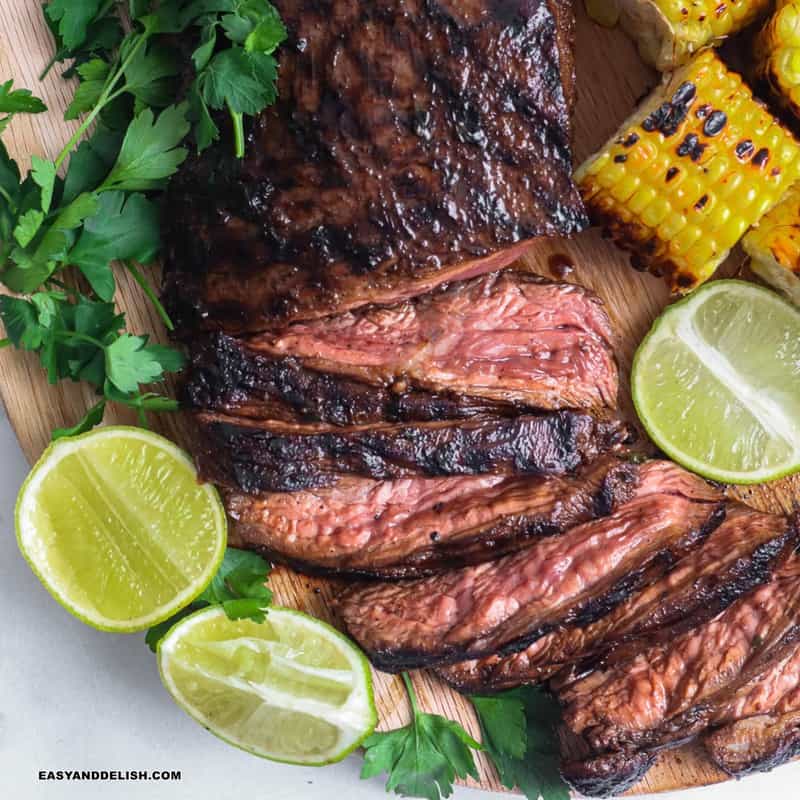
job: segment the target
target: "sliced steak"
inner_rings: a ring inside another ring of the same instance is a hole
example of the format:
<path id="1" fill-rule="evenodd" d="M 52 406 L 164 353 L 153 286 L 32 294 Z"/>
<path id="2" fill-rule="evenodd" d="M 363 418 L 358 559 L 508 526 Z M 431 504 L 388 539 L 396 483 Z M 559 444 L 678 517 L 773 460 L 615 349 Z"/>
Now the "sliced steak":
<path id="1" fill-rule="evenodd" d="M 495 474 L 566 474 L 630 439 L 629 427 L 619 422 L 601 422 L 589 415 L 563 411 L 533 416 L 363 427 L 346 429 L 238 419 L 212 414 L 196 414 L 197 432 L 194 450 L 201 477 L 218 485 L 249 494 L 310 489 L 332 485 L 342 476 L 358 476 L 386 480 L 408 477 Z"/>
<path id="2" fill-rule="evenodd" d="M 618 372 L 612 351 L 610 322 L 597 295 L 575 285 L 551 283 L 525 272 L 513 271 L 452 284 L 447 288 L 387 308 L 371 306 L 322 320 L 292 325 L 285 332 L 234 339 L 223 335 L 200 340 L 193 348 L 193 373 L 186 393 L 195 407 L 275 419 L 319 420 L 337 424 L 465 418 L 478 413 L 511 413 L 515 407 L 600 409 L 616 407 Z"/>
<path id="3" fill-rule="evenodd" d="M 489 560 L 520 549 L 545 536 L 558 535 L 577 524 L 610 513 L 633 494 L 638 478 L 636 466 L 613 459 L 594 461 L 580 477 L 506 477 L 494 475 L 447 478 L 411 478 L 385 482 L 359 479 L 342 480 L 333 487 L 294 493 L 275 493 L 258 498 L 229 492 L 224 499 L 233 524 L 232 535 L 240 545 L 260 551 L 272 559 L 288 563 L 303 572 L 323 572 L 388 578 L 409 577 Z"/>
<path id="4" fill-rule="evenodd" d="M 239 163 L 226 142 L 189 161 L 170 185 L 166 219 L 165 301 L 184 336 L 201 327 L 235 333 L 276 329 L 294 320 L 317 318 L 372 302 L 384 304 L 424 292 L 444 282 L 501 269 L 519 257 L 535 237 L 571 235 L 588 225 L 573 179 L 569 116 L 573 87 L 565 95 L 562 78 L 571 82 L 570 42 L 571 10 L 566 0 L 481 0 L 467 3 L 450 0 L 275 0 L 290 35 L 281 50 L 278 103 L 259 117 L 250 133 L 246 159 Z"/>
<path id="5" fill-rule="evenodd" d="M 446 392 L 438 393 L 408 387 L 399 388 L 376 385 L 307 367 L 297 358 L 264 356 L 251 349 L 242 341 L 223 334 L 213 334 L 198 341 L 191 350 L 191 371 L 184 394 L 189 407 L 220 412 L 230 416 L 301 424 L 317 422 L 340 426 L 361 426 L 386 422 L 418 422 L 466 419 L 483 416 L 516 416 L 525 410 L 515 404 Z"/>
<path id="6" fill-rule="evenodd" d="M 796 645 L 800 635 L 800 558 L 793 556 L 777 571 L 773 580 L 740 599 L 712 620 L 630 656 L 573 684 L 559 694 L 565 704 L 564 721 L 571 732 L 584 738 L 594 752 L 652 750 L 686 741 L 723 718 L 740 691 L 748 692 L 774 664 Z"/>
<path id="7" fill-rule="evenodd" d="M 696 624 L 716 615 L 739 597 L 771 578 L 776 566 L 784 556 L 787 544 L 796 540 L 784 517 L 762 513 L 735 503 L 727 512 L 725 520 L 708 538 L 681 556 L 674 565 L 663 564 L 663 576 L 655 578 L 606 616 L 584 627 L 564 627 L 540 639 L 524 651 L 505 657 L 496 656 L 455 664 L 438 670 L 439 675 L 458 690 L 467 693 L 497 691 L 519 685 L 541 683 L 557 673 L 561 684 L 571 679 L 571 666 L 580 670 L 588 658 L 596 658 L 608 650 L 618 651 L 623 643 L 633 639 L 630 649 L 642 649 L 637 638 L 666 629 L 671 637 L 686 619 Z"/>
<path id="8" fill-rule="evenodd" d="M 345 591 L 338 603 L 345 625 L 378 668 L 393 671 L 420 666 L 450 663 L 497 652 L 518 652 L 559 626 L 570 623 L 585 624 L 608 613 L 635 589 L 649 564 L 687 546 L 687 542 L 707 534 L 709 526 L 717 523 L 720 491 L 673 464 L 659 461 L 646 464 L 639 468 L 639 484 L 632 498 L 608 517 L 578 526 L 561 536 L 544 539 L 521 552 L 493 562 L 406 583 L 356 586 Z"/>
<path id="9" fill-rule="evenodd" d="M 738 777 L 757 771 L 768 771 L 800 755 L 800 708 L 784 714 L 761 714 L 728 725 L 712 732 L 704 740 L 705 749 L 715 764 L 729 774 Z"/>

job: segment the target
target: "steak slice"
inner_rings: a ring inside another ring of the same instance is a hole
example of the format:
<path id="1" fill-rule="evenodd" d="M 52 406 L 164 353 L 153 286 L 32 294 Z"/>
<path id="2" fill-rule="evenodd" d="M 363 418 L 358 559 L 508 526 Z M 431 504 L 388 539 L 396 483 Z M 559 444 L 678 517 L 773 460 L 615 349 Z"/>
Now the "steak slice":
<path id="1" fill-rule="evenodd" d="M 165 303 L 184 336 L 201 327 L 235 333 L 273 330 L 299 319 L 313 319 L 371 303 L 385 304 L 422 293 L 442 283 L 501 269 L 516 260 L 535 238 L 571 235 L 589 224 L 572 176 L 569 115 L 573 86 L 566 97 L 561 77 L 571 76 L 570 47 L 571 10 L 566 0 L 475 0 L 467 4 L 453 0 L 275 0 L 290 34 L 280 53 L 279 101 L 259 117 L 250 133 L 246 159 L 239 163 L 226 141 L 187 163 L 170 186 L 166 219 Z"/>
<path id="2" fill-rule="evenodd" d="M 560 536 L 543 539 L 522 552 L 488 563 L 405 583 L 352 586 L 341 595 L 337 604 L 348 630 L 378 668 L 388 671 L 454 662 L 498 652 L 517 652 L 557 627 L 568 623 L 585 624 L 608 613 L 635 589 L 647 565 L 707 533 L 707 527 L 717 522 L 720 491 L 669 462 L 650 462 L 639 469 L 639 484 L 632 498 L 608 517 L 580 525 Z"/>
<path id="3" fill-rule="evenodd" d="M 334 484 L 342 476 L 359 476 L 388 481 L 404 477 L 494 474 L 566 474 L 630 439 L 630 429 L 620 422 L 600 422 L 590 415 L 562 411 L 533 416 L 397 425 L 384 425 L 345 429 L 322 426 L 306 426 L 231 418 L 215 414 L 196 413 L 197 433 L 194 451 L 200 473 L 206 481 L 249 494 L 312 489 Z"/>
<path id="4" fill-rule="evenodd" d="M 706 539 L 672 564 L 664 564 L 663 572 L 607 615 L 586 626 L 561 628 L 538 640 L 527 649 L 507 657 L 493 656 L 440 668 L 438 674 L 453 687 L 465 693 L 496 691 L 524 684 L 540 683 L 559 673 L 558 682 L 562 685 L 571 679 L 570 665 L 579 670 L 588 657 L 595 658 L 609 650 L 619 653 L 620 646 L 631 639 L 630 649 L 641 649 L 640 637 L 666 629 L 674 636 L 676 627 L 689 618 L 695 624 L 715 616 L 739 597 L 771 578 L 776 565 L 785 554 L 786 545 L 795 538 L 784 517 L 762 513 L 735 503 L 727 512 L 725 519 Z"/>
<path id="5" fill-rule="evenodd" d="M 686 741 L 726 716 L 739 691 L 748 691 L 800 638 L 798 615 L 800 608 L 800 557 L 793 556 L 777 570 L 773 580 L 738 600 L 715 618 L 677 636 L 643 649 L 604 670 L 598 670 L 559 693 L 565 705 L 564 721 L 571 732 L 584 738 L 595 753 L 641 749 L 652 750 Z"/>
<path id="6" fill-rule="evenodd" d="M 342 480 L 333 487 L 292 493 L 276 493 L 257 498 L 229 492 L 224 501 L 233 525 L 232 534 L 241 546 L 260 551 L 272 559 L 288 563 L 302 572 L 322 572 L 386 578 L 410 577 L 489 560 L 520 549 L 545 536 L 559 535 L 574 525 L 610 513 L 632 495 L 639 476 L 636 466 L 610 458 L 594 462 L 580 477 L 506 477 L 493 475 L 446 478 L 411 478 L 385 482 L 359 479 Z"/>
<path id="7" fill-rule="evenodd" d="M 715 764 L 732 776 L 739 777 L 758 771 L 768 771 L 796 757 L 800 752 L 800 708 L 783 714 L 762 714 L 738 721 L 710 733 L 704 740 L 705 749 Z"/>
<path id="8" fill-rule="evenodd" d="M 611 325 L 598 296 L 578 286 L 548 282 L 526 272 L 513 271 L 469 280 L 387 308 L 371 306 L 318 321 L 294 324 L 283 332 L 236 339 L 221 335 L 195 344 L 188 394 L 194 406 L 264 418 L 314 420 L 341 424 L 463 418 L 479 413 L 511 413 L 516 405 L 552 410 L 564 408 L 589 409 L 615 408 L 619 375 L 613 354 Z"/>
<path id="9" fill-rule="evenodd" d="M 298 358 L 264 356 L 249 348 L 244 341 L 221 334 L 213 334 L 196 342 L 191 351 L 191 371 L 184 393 L 188 406 L 200 410 L 212 410 L 232 416 L 299 424 L 317 422 L 340 426 L 361 426 L 386 422 L 418 422 L 466 419 L 483 416 L 515 416 L 525 410 L 514 404 L 445 392 L 440 393 L 411 388 L 395 389 L 309 368 Z"/>

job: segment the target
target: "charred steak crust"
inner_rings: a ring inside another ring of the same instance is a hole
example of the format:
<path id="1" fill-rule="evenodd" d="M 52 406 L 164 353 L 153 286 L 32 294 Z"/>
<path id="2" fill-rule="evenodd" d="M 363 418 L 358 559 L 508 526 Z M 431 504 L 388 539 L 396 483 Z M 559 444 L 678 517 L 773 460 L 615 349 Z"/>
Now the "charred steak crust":
<path id="1" fill-rule="evenodd" d="M 630 428 L 619 422 L 600 422 L 590 415 L 563 411 L 510 419 L 496 418 L 451 422 L 308 431 L 289 425 L 242 420 L 202 413 L 195 415 L 197 430 L 195 454 L 201 476 L 210 482 L 249 494 L 305 490 L 330 485 L 344 474 L 388 480 L 409 476 L 427 476 L 493 474 L 566 474 L 630 439 Z"/>
<path id="2" fill-rule="evenodd" d="M 470 478 L 418 479 L 389 482 L 356 481 L 315 492 L 268 495 L 262 498 L 228 494 L 225 501 L 233 524 L 233 535 L 244 545 L 306 573 L 384 579 L 418 577 L 461 566 L 480 563 L 523 549 L 543 537 L 559 535 L 575 525 L 610 513 L 633 494 L 638 477 L 635 465 L 605 458 L 594 463 L 577 477 Z"/>
<path id="3" fill-rule="evenodd" d="M 584 760 L 569 761 L 561 765 L 561 775 L 570 786 L 582 795 L 602 798 L 618 796 L 630 789 L 643 778 L 655 761 L 656 755 L 643 752 L 626 753 L 618 752 L 591 757 Z"/>
<path id="4" fill-rule="evenodd" d="M 282 49 L 278 104 L 262 114 L 249 134 L 248 157 L 239 164 L 226 142 L 189 161 L 171 184 L 166 221 L 165 303 L 184 336 L 199 328 L 237 332 L 273 329 L 293 320 L 316 318 L 371 302 L 386 303 L 423 292 L 443 282 L 502 268 L 517 258 L 533 238 L 573 234 L 589 224 L 571 176 L 570 103 L 561 81 L 573 70 L 568 62 L 571 12 L 564 0 L 477 0 L 468 4 L 447 0 L 314 0 L 275 0 L 290 33 Z"/>

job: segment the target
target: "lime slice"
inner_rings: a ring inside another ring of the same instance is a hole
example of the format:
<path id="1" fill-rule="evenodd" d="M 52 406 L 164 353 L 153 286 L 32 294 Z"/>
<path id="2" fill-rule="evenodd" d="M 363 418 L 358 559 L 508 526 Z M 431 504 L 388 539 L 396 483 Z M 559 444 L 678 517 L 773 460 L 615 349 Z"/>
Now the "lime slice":
<path id="1" fill-rule="evenodd" d="M 16 508 L 17 538 L 21 551 L 42 583 L 67 610 L 94 628 L 116 632 L 136 632 L 164 620 L 193 600 L 210 582 L 225 554 L 227 523 L 217 491 L 211 485 L 200 485 L 189 457 L 167 439 L 139 428 L 108 427 L 77 437 L 59 440 L 50 446 L 33 469 L 20 491 Z"/>
<path id="2" fill-rule="evenodd" d="M 270 608 L 265 622 L 259 624 L 248 619 L 231 621 L 218 606 L 197 611 L 174 626 L 158 646 L 158 660 L 163 683 L 178 704 L 199 723 L 225 741 L 260 757 L 301 765 L 319 766 L 341 760 L 352 751 L 374 730 L 377 721 L 369 666 L 363 654 L 346 638 L 330 626 L 303 613 L 283 608 Z"/>
<path id="3" fill-rule="evenodd" d="M 655 323 L 635 355 L 631 380 L 634 402 L 641 421 L 655 443 L 676 462 L 708 478 L 726 483 L 747 484 L 775 479 L 800 469 L 800 312 L 774 292 L 743 281 L 725 280 L 711 282 L 689 297 L 669 307 Z"/>

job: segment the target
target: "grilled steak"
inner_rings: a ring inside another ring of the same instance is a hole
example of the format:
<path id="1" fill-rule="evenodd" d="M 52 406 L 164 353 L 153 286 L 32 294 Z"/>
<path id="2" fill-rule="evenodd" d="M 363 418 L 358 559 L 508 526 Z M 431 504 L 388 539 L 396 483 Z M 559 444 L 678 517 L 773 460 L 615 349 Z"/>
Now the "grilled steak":
<path id="1" fill-rule="evenodd" d="M 256 120 L 243 163 L 233 158 L 228 142 L 187 163 L 169 189 L 166 244 L 165 301 L 183 334 L 202 328 L 236 333 L 277 329 L 294 320 L 317 318 L 372 302 L 385 304 L 422 293 L 444 282 L 501 269 L 519 257 L 535 237 L 569 235 L 588 225 L 584 210 L 572 180 L 569 111 L 573 93 L 570 55 L 571 10 L 566 0 L 480 0 L 467 4 L 450 0 L 313 0 L 275 0 L 290 33 L 282 50 L 278 103 Z"/>
<path id="2" fill-rule="evenodd" d="M 570 623 L 585 624 L 608 613 L 635 589 L 648 564 L 686 546 L 688 541 L 702 536 L 718 517 L 719 491 L 669 462 L 651 462 L 639 468 L 639 484 L 632 498 L 608 517 L 578 526 L 561 536 L 543 539 L 525 550 L 493 562 L 406 583 L 357 586 L 345 591 L 338 603 L 346 627 L 378 668 L 393 671 L 418 666 L 450 663 L 497 652 L 508 653 L 519 651 L 559 626 Z"/>
<path id="3" fill-rule="evenodd" d="M 582 737 L 595 755 L 566 765 L 563 772 L 569 781 L 574 772 L 584 793 L 618 792 L 627 782 L 630 772 L 625 766 L 628 757 L 638 759 L 661 748 L 678 745 L 717 725 L 728 725 L 727 733 L 719 733 L 720 760 L 735 753 L 722 750 L 731 732 L 730 725 L 762 711 L 778 715 L 798 701 L 800 626 L 797 622 L 800 606 L 800 557 L 791 554 L 767 585 L 759 587 L 714 618 L 685 633 L 629 655 L 607 669 L 595 672 L 559 693 L 565 705 L 564 721 L 570 733 Z M 608 765 L 612 763 L 620 766 L 618 786 Z M 591 774 L 597 772 L 597 792 L 591 791 Z M 766 731 L 764 743 L 766 757 L 770 733 Z M 787 549 L 789 555 L 796 545 L 793 541 Z M 742 766 L 748 757 L 740 753 Z M 776 753 L 781 742 L 775 742 Z"/>
<path id="4" fill-rule="evenodd" d="M 542 537 L 556 535 L 581 522 L 610 513 L 632 495 L 636 481 L 636 467 L 612 459 L 597 461 L 578 478 L 503 477 L 494 475 L 447 478 L 412 478 L 386 482 L 358 479 L 343 480 L 331 488 L 293 493 L 276 493 L 260 497 L 229 493 L 224 502 L 234 524 L 232 534 L 242 546 L 259 550 L 273 559 L 289 563 L 299 570 L 391 578 L 413 576 L 492 559 L 517 550 Z"/>
<path id="5" fill-rule="evenodd" d="M 629 439 L 629 428 L 619 422 L 599 422 L 592 416 L 562 410 L 537 416 L 482 419 L 459 422 L 440 422 L 339 429 L 322 426 L 301 426 L 233 418 L 211 414 L 197 414 L 198 432 L 194 451 L 201 475 L 210 482 L 249 494 L 318 488 L 334 484 L 341 476 L 351 475 L 386 480 L 416 476 L 444 476 L 490 474 L 565 474 Z"/>
<path id="6" fill-rule="evenodd" d="M 514 404 L 446 392 L 438 393 L 408 387 L 398 390 L 393 387 L 379 386 L 306 367 L 300 359 L 289 357 L 276 358 L 260 355 L 239 340 L 220 333 L 200 339 L 192 348 L 191 373 L 184 392 L 189 406 L 221 412 L 230 416 L 295 423 L 321 422 L 339 426 L 359 426 L 388 422 L 418 422 L 465 419 L 481 416 L 515 416 L 524 411 Z"/>
<path id="7" fill-rule="evenodd" d="M 783 517 L 761 513 L 740 505 L 734 505 L 727 513 L 725 520 L 707 539 L 691 549 L 673 565 L 664 564 L 664 575 L 655 578 L 609 614 L 587 626 L 562 628 L 540 639 L 525 650 L 505 658 L 495 655 L 481 660 L 458 663 L 438 670 L 441 677 L 460 691 L 474 693 L 499 690 L 523 684 L 539 683 L 560 672 L 560 683 L 570 680 L 569 665 L 577 665 L 610 649 L 618 653 L 621 643 L 666 628 L 672 636 L 683 620 L 690 619 L 695 624 L 718 613 L 739 597 L 770 578 L 789 541 L 793 541 L 794 535 Z M 630 648 L 642 648 L 635 640 Z"/>
<path id="8" fill-rule="evenodd" d="M 783 714 L 762 714 L 736 722 L 712 732 L 703 740 L 706 750 L 716 765 L 733 776 L 740 777 L 755 771 L 768 771 L 800 755 L 800 709 Z"/>
<path id="9" fill-rule="evenodd" d="M 619 377 L 612 352 L 610 323 L 598 297 L 575 285 L 549 283 L 530 274 L 514 271 L 452 284 L 447 288 L 387 308 L 371 306 L 319 321 L 291 325 L 285 332 L 235 339 L 222 335 L 196 343 L 188 395 L 195 407 L 265 418 L 345 424 L 463 418 L 479 413 L 511 413 L 515 404 L 543 409 L 615 407 Z"/>

